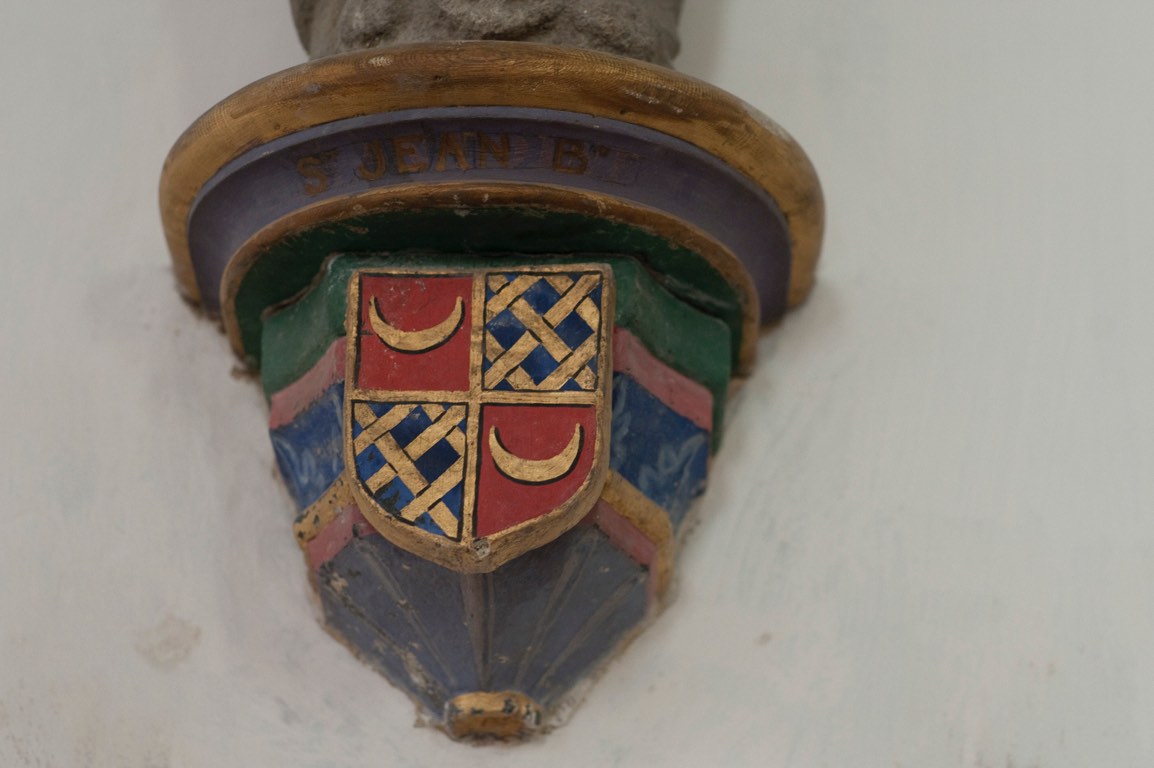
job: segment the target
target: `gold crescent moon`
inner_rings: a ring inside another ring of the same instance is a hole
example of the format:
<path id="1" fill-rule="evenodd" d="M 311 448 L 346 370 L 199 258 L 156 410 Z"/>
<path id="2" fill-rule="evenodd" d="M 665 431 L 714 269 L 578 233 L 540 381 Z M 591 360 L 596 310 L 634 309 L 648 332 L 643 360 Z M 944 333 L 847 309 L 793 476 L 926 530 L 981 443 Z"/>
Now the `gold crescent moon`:
<path id="1" fill-rule="evenodd" d="M 522 458 L 508 451 L 501 442 L 496 427 L 491 428 L 488 439 L 489 447 L 498 470 L 504 475 L 517 482 L 524 484 L 537 485 L 550 483 L 560 479 L 573 469 L 583 442 L 584 435 L 582 426 L 578 423 L 568 444 L 560 453 L 551 458 L 535 460 Z"/>
<path id="2" fill-rule="evenodd" d="M 377 337 L 387 346 L 399 352 L 408 353 L 425 352 L 445 342 L 456 332 L 464 317 L 464 307 L 462 297 L 458 296 L 454 308 L 448 317 L 439 323 L 426 329 L 414 331 L 403 331 L 385 321 L 380 313 L 376 297 L 371 299 L 369 319 L 372 328 Z"/>

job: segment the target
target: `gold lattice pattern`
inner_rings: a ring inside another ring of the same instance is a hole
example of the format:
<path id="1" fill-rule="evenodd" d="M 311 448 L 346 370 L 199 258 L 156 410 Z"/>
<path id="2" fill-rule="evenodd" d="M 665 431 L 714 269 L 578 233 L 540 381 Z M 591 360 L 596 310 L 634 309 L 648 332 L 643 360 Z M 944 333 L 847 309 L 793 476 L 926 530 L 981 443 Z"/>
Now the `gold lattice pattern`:
<path id="1" fill-rule="evenodd" d="M 486 290 L 484 350 L 485 357 L 484 388 L 488 390 L 541 391 L 591 391 L 597 387 L 597 356 L 599 340 L 601 279 L 599 274 L 502 275 L 488 275 Z"/>
<path id="2" fill-rule="evenodd" d="M 464 476 L 466 436 L 462 428 L 466 415 L 466 405 L 414 404 L 396 404 L 379 416 L 365 402 L 353 405 L 353 417 L 362 430 L 354 439 L 353 450 L 359 464 L 374 448 L 384 460 L 383 465 L 369 476 L 361 475 L 362 481 L 371 495 L 400 493 L 397 483 L 403 484 L 405 491 L 412 496 L 398 516 L 412 523 L 426 513 L 445 534 L 452 535 L 458 530 L 460 510 L 452 510 L 445 504 L 444 497 L 461 484 Z M 409 423 L 421 424 L 424 428 L 402 447 L 398 441 L 397 428 L 411 416 L 416 418 Z M 445 450 L 432 451 L 444 444 L 452 448 L 456 455 L 446 462 Z"/>

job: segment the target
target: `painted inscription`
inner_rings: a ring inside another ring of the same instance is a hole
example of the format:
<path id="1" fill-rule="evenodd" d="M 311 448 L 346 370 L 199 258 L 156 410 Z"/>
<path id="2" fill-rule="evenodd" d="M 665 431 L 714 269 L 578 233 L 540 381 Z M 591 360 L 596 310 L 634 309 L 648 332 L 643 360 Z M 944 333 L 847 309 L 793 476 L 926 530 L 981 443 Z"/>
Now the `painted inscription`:
<path id="1" fill-rule="evenodd" d="M 504 132 L 444 131 L 385 136 L 299 157 L 295 163 L 306 195 L 315 196 L 331 189 L 337 182 L 354 179 L 371 184 L 392 177 L 421 174 L 486 170 L 540 170 L 565 175 L 589 176 L 611 183 L 629 185 L 635 182 L 642 160 L 640 155 L 604 144 L 571 137 L 534 135 Z"/>

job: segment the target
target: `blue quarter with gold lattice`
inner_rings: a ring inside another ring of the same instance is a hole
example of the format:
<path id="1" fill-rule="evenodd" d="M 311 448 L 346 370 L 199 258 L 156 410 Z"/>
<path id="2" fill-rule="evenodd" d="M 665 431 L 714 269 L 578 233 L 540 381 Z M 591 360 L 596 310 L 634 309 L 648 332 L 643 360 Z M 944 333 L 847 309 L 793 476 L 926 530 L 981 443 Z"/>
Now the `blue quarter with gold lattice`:
<path id="1" fill-rule="evenodd" d="M 492 391 L 591 391 L 597 388 L 601 293 L 603 289 L 600 275 L 595 273 L 557 273 L 548 275 L 508 273 L 487 275 L 485 290 L 485 336 L 482 368 L 484 389 Z"/>
<path id="2" fill-rule="evenodd" d="M 460 539 L 466 454 L 467 405 L 460 403 L 390 403 L 359 401 L 353 404 L 352 435 L 356 465 L 356 473 L 373 499 L 391 514 L 431 533 L 453 539 Z"/>

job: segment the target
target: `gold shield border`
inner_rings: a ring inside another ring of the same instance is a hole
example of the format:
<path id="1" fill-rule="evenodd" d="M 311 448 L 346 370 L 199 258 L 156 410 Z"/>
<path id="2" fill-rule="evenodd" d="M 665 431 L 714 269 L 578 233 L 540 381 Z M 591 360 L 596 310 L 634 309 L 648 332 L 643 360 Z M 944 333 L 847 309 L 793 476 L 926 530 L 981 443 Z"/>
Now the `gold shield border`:
<path id="1" fill-rule="evenodd" d="M 608 473 L 611 408 L 609 402 L 612 373 L 612 334 L 615 322 L 616 293 L 613 272 L 607 264 L 577 263 L 562 265 L 529 265 L 519 268 L 492 268 L 456 269 L 406 267 L 394 270 L 375 268 L 358 269 L 350 276 L 345 324 L 347 349 L 343 436 L 345 471 L 353 496 L 363 515 L 383 537 L 405 550 L 457 572 L 486 573 L 523 554 L 554 540 L 581 521 L 598 501 Z M 385 512 L 365 490 L 356 474 L 352 435 L 352 405 L 355 400 L 368 399 L 384 402 L 450 402 L 443 390 L 397 392 L 361 389 L 356 386 L 361 277 L 377 275 L 395 277 L 473 277 L 470 349 L 470 389 L 461 400 L 472 410 L 467 422 L 465 479 L 461 539 L 457 541 L 426 532 Z M 482 394 L 481 375 L 485 313 L 485 276 L 490 273 L 515 272 L 530 274 L 596 272 L 602 277 L 601 326 L 598 347 L 598 387 L 590 393 L 499 392 Z M 480 408 L 483 403 L 566 403 L 590 403 L 596 410 L 597 433 L 591 470 L 585 481 L 567 501 L 550 512 L 488 537 L 478 538 L 473 533 L 477 484 L 480 470 Z"/>

